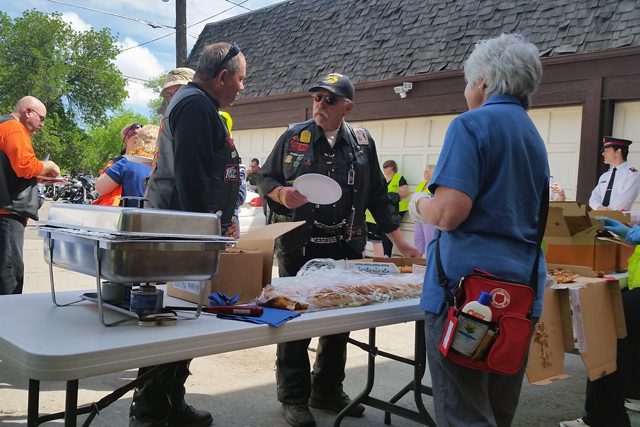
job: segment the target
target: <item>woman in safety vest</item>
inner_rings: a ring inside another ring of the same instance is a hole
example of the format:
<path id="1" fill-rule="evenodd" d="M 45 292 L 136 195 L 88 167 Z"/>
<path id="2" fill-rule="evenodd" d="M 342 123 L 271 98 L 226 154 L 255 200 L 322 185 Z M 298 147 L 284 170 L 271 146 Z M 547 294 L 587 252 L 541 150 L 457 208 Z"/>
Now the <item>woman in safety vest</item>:
<path id="1" fill-rule="evenodd" d="M 398 211 L 401 219 L 408 210 L 409 202 L 409 187 L 407 181 L 402 175 L 398 173 L 398 164 L 393 160 L 388 160 L 383 163 L 383 170 L 388 186 L 388 190 L 389 196 L 393 201 L 397 203 Z M 392 255 L 393 243 L 383 234 L 382 238 L 383 252 L 386 257 L 391 257 Z"/>
<path id="2" fill-rule="evenodd" d="M 416 220 L 414 227 L 414 245 L 420 252 L 422 257 L 426 252 L 426 247 L 432 239 L 435 232 L 435 228 L 433 225 L 417 221 Z M 419 183 L 415 190 L 416 193 L 423 192 L 429 195 L 431 194 L 428 188 L 428 184 L 434 169 L 434 165 L 427 165 L 423 172 L 423 176 L 424 180 Z"/>

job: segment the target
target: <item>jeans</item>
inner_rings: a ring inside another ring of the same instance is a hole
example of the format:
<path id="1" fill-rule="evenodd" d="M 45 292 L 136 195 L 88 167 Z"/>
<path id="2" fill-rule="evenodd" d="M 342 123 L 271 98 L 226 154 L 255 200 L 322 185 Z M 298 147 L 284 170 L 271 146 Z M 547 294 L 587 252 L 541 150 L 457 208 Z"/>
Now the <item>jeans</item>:
<path id="1" fill-rule="evenodd" d="M 19 220 L 13 217 L 6 215 L 0 215 L 0 295 L 21 294 L 23 289 L 24 269 L 23 253 L 25 225 Z"/>

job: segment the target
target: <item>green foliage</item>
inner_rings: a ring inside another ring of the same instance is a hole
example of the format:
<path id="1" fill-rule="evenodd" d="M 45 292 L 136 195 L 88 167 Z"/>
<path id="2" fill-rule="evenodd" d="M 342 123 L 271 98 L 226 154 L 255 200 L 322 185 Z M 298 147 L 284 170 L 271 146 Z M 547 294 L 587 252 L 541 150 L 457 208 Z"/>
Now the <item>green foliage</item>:
<path id="1" fill-rule="evenodd" d="M 145 82 L 145 87 L 152 89 L 155 93 L 159 94 L 157 98 L 150 101 L 148 105 L 151 111 L 155 114 L 159 109 L 162 106 L 163 100 L 159 95 L 165 82 L 166 74 L 163 74 L 151 79 L 146 83 Z"/>
<path id="2" fill-rule="evenodd" d="M 119 52 L 114 38 L 108 30 L 77 32 L 61 19 L 59 13 L 45 14 L 31 9 L 13 21 L 4 13 L 0 11 L 0 107 L 3 113 L 11 111 L 17 100 L 26 95 L 35 96 L 44 103 L 48 111 L 45 128 L 33 137 L 35 153 L 41 158 L 48 154 L 65 170 L 92 170 L 98 160 L 90 155 L 100 153 L 101 147 L 92 147 L 86 132 L 86 127 L 99 126 L 107 121 L 107 113 L 121 107 L 127 96 L 125 89 L 125 80 L 113 61 Z"/>
<path id="3" fill-rule="evenodd" d="M 91 128 L 88 132 L 88 137 L 87 146 L 84 151 L 85 161 L 88 170 L 97 175 L 97 172 L 107 163 L 109 159 L 120 154 L 123 147 L 123 142 L 121 134 L 121 130 L 126 126 L 133 123 L 150 124 L 149 119 L 139 114 L 133 113 L 132 111 L 120 109 L 115 115 L 97 127 Z"/>

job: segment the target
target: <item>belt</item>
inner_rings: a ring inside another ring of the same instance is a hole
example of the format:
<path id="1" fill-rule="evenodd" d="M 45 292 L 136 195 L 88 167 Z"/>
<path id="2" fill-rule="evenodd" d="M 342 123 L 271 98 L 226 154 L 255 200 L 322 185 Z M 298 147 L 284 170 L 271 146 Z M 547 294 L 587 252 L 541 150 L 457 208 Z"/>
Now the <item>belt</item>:
<path id="1" fill-rule="evenodd" d="M 363 228 L 357 228 L 353 229 L 350 235 L 345 230 L 340 234 L 332 236 L 313 236 L 309 238 L 309 242 L 317 244 L 333 244 L 338 243 L 343 241 L 347 241 L 354 237 L 361 237 L 366 235 L 366 230 Z"/>

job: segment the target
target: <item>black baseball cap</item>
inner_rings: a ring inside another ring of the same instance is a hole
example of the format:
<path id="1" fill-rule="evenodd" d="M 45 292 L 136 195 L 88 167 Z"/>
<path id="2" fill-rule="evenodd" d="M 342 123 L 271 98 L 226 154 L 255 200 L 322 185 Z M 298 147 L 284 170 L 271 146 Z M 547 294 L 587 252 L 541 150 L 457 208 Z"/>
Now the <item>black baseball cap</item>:
<path id="1" fill-rule="evenodd" d="M 321 81 L 311 88 L 310 87 L 309 92 L 315 92 L 321 89 L 324 89 L 336 95 L 345 97 L 350 100 L 353 101 L 355 93 L 355 89 L 351 81 L 347 76 L 337 73 L 331 73 L 324 77 Z"/>

